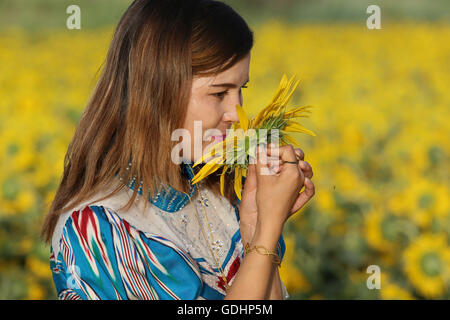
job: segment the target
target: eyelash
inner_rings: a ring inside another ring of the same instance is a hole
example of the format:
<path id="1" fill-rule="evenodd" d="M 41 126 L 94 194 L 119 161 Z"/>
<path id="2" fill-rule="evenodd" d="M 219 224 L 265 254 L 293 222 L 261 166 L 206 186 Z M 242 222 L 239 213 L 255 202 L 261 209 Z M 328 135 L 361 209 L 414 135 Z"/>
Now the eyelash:
<path id="1" fill-rule="evenodd" d="M 227 91 L 219 92 L 220 93 L 215 93 L 214 95 L 221 100 L 223 99 L 224 95 L 228 94 L 228 89 Z M 248 86 L 243 86 L 240 88 L 248 88 Z"/>

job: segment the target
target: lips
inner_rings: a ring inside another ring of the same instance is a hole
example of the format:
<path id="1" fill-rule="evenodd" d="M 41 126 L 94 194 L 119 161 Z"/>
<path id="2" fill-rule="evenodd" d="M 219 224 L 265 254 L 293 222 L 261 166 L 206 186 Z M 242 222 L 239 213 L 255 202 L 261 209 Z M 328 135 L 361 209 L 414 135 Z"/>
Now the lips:
<path id="1" fill-rule="evenodd" d="M 226 137 L 226 135 L 216 135 L 212 137 L 214 142 L 219 142 L 223 141 Z"/>
<path id="2" fill-rule="evenodd" d="M 210 150 L 215 144 L 220 142 L 224 140 L 226 137 L 225 133 L 224 135 L 220 135 L 208 136 L 210 137 L 206 138 L 206 141 L 210 141 L 206 147 L 204 149 L 202 153 L 205 154 L 210 151 Z"/>

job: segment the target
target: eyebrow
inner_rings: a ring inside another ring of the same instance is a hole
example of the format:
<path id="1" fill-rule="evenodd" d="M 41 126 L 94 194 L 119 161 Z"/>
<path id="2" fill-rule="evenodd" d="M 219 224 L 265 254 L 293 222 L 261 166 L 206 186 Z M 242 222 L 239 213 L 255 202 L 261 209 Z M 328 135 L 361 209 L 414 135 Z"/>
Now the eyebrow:
<path id="1" fill-rule="evenodd" d="M 237 88 L 237 85 L 232 83 L 223 83 L 221 84 L 214 84 L 209 86 L 214 87 L 222 87 L 233 88 Z M 244 84 L 244 85 L 248 83 L 249 81 L 249 79 L 247 79 L 245 83 Z"/>

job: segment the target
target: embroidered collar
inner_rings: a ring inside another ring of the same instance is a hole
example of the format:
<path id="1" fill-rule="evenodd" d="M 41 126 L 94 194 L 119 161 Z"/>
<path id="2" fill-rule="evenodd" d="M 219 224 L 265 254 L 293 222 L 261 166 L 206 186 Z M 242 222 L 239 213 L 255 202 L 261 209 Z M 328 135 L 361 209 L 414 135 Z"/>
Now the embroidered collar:
<path id="1" fill-rule="evenodd" d="M 190 197 L 192 197 L 197 186 L 190 183 L 190 192 L 189 196 L 186 194 L 173 189 L 170 185 L 165 188 L 163 188 L 153 197 L 149 196 L 149 201 L 156 206 L 162 210 L 169 212 L 175 212 L 181 210 L 189 201 Z M 188 163 L 183 163 L 179 166 L 181 166 L 183 176 L 190 181 L 194 175 L 194 171 L 192 167 L 193 162 Z M 134 190 L 136 182 L 135 178 L 126 186 Z M 138 190 L 138 194 L 142 195 L 142 187 L 140 186 Z"/>

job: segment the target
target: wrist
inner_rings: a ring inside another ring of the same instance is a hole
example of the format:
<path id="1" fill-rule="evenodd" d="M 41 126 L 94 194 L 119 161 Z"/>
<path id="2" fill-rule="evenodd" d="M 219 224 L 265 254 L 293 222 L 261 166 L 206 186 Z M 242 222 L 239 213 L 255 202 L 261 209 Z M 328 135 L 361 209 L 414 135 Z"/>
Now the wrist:
<path id="1" fill-rule="evenodd" d="M 281 236 L 282 230 L 282 226 L 277 227 L 273 225 L 269 227 L 264 227 L 257 223 L 254 234 L 251 240 L 251 245 L 262 245 L 267 247 L 267 249 L 276 252 L 278 246 L 278 242 Z"/>
<path id="2" fill-rule="evenodd" d="M 267 221 L 260 219 L 256 222 L 256 223 L 254 232 L 259 234 L 260 235 L 270 236 L 271 235 L 277 238 L 277 241 L 278 240 L 282 233 L 285 224 L 280 221 Z"/>
<path id="3" fill-rule="evenodd" d="M 255 227 L 254 225 L 246 224 L 242 224 L 241 222 L 240 226 L 240 230 L 242 242 L 244 244 L 251 241 L 255 233 Z"/>

